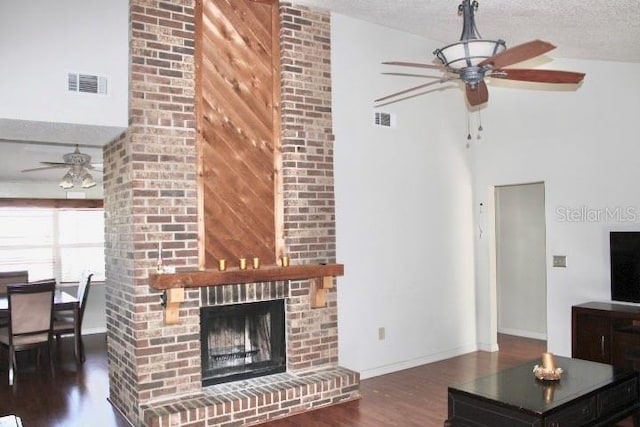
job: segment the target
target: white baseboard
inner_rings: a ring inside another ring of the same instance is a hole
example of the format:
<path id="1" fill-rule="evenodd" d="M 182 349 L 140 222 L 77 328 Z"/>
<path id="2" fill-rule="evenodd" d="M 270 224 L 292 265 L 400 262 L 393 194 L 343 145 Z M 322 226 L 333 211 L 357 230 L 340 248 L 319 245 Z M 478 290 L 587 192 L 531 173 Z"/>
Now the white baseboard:
<path id="1" fill-rule="evenodd" d="M 473 345 L 462 347 L 438 353 L 427 355 L 413 359 L 360 371 L 360 378 L 363 379 L 379 376 L 423 365 L 458 356 L 476 351 L 477 347 Z"/>
<path id="2" fill-rule="evenodd" d="M 521 330 L 506 328 L 498 328 L 498 333 L 503 334 L 516 336 L 534 339 L 543 340 L 547 340 L 547 333 L 541 333 L 529 331 Z"/>
<path id="3" fill-rule="evenodd" d="M 107 333 L 106 328 L 84 328 L 82 331 L 82 335 L 105 334 Z M 74 334 L 72 333 L 65 333 L 60 335 L 64 336 L 71 336 Z"/>
<path id="4" fill-rule="evenodd" d="M 478 350 L 481 351 L 490 352 L 494 352 L 499 351 L 499 347 L 497 343 L 478 343 Z"/>
<path id="5" fill-rule="evenodd" d="M 106 327 L 95 327 L 93 328 L 86 328 L 82 330 L 82 334 L 85 335 L 99 334 L 103 334 L 107 332 Z"/>

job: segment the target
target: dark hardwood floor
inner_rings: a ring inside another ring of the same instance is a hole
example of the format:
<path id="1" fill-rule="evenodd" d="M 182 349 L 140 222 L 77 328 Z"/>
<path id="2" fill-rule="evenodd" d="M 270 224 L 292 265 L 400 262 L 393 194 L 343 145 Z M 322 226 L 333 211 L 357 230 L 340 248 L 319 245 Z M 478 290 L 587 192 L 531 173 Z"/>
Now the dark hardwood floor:
<path id="1" fill-rule="evenodd" d="M 544 341 L 501 335 L 499 339 L 500 351 L 495 353 L 477 352 L 361 381 L 361 400 L 321 409 L 261 425 L 267 427 L 419 427 L 442 426 L 447 414 L 447 385 L 463 382 L 537 358 L 547 348 Z M 55 377 L 51 378 L 46 367 L 36 368 L 33 360 L 21 360 L 16 386 L 9 388 L 7 378 L 7 357 L 6 350 L 1 353 L 0 368 L 0 415 L 15 413 L 23 419 L 24 427 L 73 427 L 78 426 L 125 427 L 129 424 L 113 409 L 108 401 L 108 384 L 105 335 L 92 335 L 85 337 L 87 360 L 79 369 L 74 363 L 71 340 L 63 341 L 57 352 L 57 366 Z M 631 426 L 631 420 L 626 420 L 618 426 Z"/>
<path id="2" fill-rule="evenodd" d="M 22 418 L 24 427 L 128 427 L 129 425 L 113 408 L 107 400 L 109 389 L 105 334 L 84 336 L 86 358 L 86 362 L 79 367 L 75 363 L 72 338 L 64 337 L 61 343 L 55 347 L 56 368 L 52 379 L 44 356 L 40 367 L 36 366 L 35 356 L 28 354 L 20 354 L 17 377 L 13 387 L 8 386 L 7 361 L 8 357 L 6 348 L 0 352 L 0 415 L 15 414 Z"/>
<path id="3" fill-rule="evenodd" d="M 265 424 L 269 427 L 327 427 L 331 426 L 350 427 L 429 427 L 434 426 L 442 427 L 447 415 L 447 387 L 451 384 L 466 382 L 538 357 L 546 350 L 546 342 L 537 340 L 501 335 L 499 339 L 500 352 L 491 353 L 487 352 L 477 352 L 361 381 L 361 400 L 298 415 L 290 418 Z"/>

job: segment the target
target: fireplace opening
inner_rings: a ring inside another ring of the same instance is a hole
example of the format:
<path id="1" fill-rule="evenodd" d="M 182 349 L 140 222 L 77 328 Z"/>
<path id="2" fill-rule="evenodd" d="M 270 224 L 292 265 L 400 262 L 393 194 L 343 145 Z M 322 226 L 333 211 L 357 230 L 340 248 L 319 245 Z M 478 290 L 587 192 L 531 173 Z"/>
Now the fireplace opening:
<path id="1" fill-rule="evenodd" d="M 286 371 L 284 299 L 220 306 L 201 307 L 201 316 L 202 385 L 205 386 L 283 372 Z"/>

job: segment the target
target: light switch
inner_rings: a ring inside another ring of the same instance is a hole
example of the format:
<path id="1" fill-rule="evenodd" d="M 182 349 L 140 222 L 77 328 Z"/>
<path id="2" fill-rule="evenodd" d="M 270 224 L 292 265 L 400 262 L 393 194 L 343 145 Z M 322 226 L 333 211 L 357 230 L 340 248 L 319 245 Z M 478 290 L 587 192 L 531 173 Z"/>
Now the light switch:
<path id="1" fill-rule="evenodd" d="M 553 267 L 561 267 L 566 268 L 567 265 L 566 260 L 566 256 L 562 255 L 554 255 L 553 258 Z"/>

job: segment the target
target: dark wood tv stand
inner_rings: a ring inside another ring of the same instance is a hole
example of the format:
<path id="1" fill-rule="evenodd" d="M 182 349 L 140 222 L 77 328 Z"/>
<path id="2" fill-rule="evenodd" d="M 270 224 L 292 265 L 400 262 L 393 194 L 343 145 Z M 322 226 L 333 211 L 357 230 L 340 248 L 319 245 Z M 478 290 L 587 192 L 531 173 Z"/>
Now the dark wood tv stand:
<path id="1" fill-rule="evenodd" d="M 589 302 L 572 307 L 572 357 L 619 366 L 625 366 L 640 370 L 640 306 L 603 302 Z"/>

